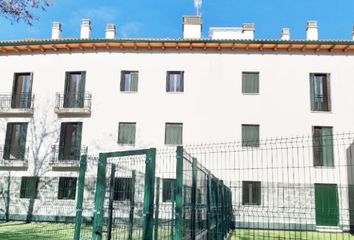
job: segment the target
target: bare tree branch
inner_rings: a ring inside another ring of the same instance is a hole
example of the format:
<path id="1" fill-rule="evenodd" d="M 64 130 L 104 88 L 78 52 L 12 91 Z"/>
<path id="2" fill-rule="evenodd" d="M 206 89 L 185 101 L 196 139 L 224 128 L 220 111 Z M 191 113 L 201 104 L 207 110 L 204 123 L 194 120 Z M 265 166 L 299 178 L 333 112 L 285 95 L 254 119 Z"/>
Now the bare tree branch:
<path id="1" fill-rule="evenodd" d="M 27 24 L 31 26 L 34 20 L 38 20 L 38 16 L 33 15 L 33 10 L 38 9 L 46 10 L 49 7 L 53 4 L 52 0 L 0 0 L 0 16 L 2 16 L 7 19 L 11 21 L 11 23 L 23 21 Z"/>

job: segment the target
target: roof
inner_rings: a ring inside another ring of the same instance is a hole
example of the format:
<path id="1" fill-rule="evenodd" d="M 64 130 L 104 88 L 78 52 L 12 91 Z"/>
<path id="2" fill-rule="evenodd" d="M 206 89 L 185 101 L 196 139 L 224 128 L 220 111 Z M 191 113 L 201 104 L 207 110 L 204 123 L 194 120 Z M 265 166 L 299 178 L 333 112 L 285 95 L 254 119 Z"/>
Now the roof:
<path id="1" fill-rule="evenodd" d="M 60 39 L 31 39 L 11 41 L 0 41 L 0 54 L 27 52 L 40 51 L 38 52 L 56 51 L 54 52 L 77 50 L 81 51 L 88 50 L 126 49 L 137 50 L 176 50 L 180 51 L 185 50 L 198 50 L 202 51 L 213 50 L 219 51 L 226 50 L 267 51 L 294 51 L 327 52 L 354 52 L 354 41 L 344 40 L 317 40 L 313 41 L 305 40 L 278 40 L 267 39 L 245 40 L 203 39 L 152 39 L 148 38 L 120 39 L 90 38 L 91 39 L 71 38 L 64 38 Z"/>

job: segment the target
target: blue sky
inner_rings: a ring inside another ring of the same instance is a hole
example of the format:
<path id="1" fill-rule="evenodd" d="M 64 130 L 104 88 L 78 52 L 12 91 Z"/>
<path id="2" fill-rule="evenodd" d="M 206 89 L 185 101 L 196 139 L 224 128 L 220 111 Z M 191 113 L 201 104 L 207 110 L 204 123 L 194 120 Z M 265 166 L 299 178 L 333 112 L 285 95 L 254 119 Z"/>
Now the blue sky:
<path id="1" fill-rule="evenodd" d="M 49 38 L 51 34 L 51 26 L 53 21 L 58 21 L 62 23 L 63 37 L 79 37 L 81 18 L 91 18 L 93 30 L 93 37 L 104 37 L 104 29 L 107 22 L 116 24 L 118 31 L 117 37 L 178 38 L 182 37 L 182 29 L 181 24 L 183 15 L 195 15 L 194 0 L 70 0 L 55 0 L 54 5 L 45 12 L 38 11 L 39 21 L 35 21 L 31 28 L 21 22 L 12 24 L 7 20 L 0 18 L 0 40 L 7 40 L 34 38 Z M 306 20 L 317 20 L 319 24 L 319 39 L 351 39 L 352 28 L 354 24 L 354 0 L 203 0 L 201 12 L 203 16 L 203 37 L 207 37 L 209 27 L 237 27 L 245 23 L 255 23 L 256 29 L 256 38 L 279 38 L 281 28 L 289 26 L 292 39 L 305 39 Z"/>

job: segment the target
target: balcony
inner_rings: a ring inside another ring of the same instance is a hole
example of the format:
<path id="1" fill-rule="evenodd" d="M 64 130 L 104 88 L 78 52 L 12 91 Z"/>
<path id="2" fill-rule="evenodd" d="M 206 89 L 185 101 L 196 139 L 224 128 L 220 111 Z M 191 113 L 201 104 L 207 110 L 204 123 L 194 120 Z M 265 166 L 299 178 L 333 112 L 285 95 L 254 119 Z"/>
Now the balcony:
<path id="1" fill-rule="evenodd" d="M 26 116 L 33 115 L 34 107 L 33 109 L 34 95 L 31 94 L 33 93 L 25 93 L 13 94 L 10 93 L 6 94 L 0 94 L 0 115 L 3 116 L 22 116 L 20 115 Z"/>
<path id="2" fill-rule="evenodd" d="M 0 145 L 0 170 L 15 170 L 17 169 L 22 170 L 27 168 L 28 166 L 28 158 L 29 148 L 18 147 L 14 146 L 11 147 L 6 145 L 2 145 L 1 147 Z"/>
<path id="3" fill-rule="evenodd" d="M 88 151 L 88 150 L 87 146 L 76 147 L 74 146 L 68 146 L 62 147 L 57 145 L 53 145 L 55 146 L 52 146 L 52 157 L 50 163 L 50 165 L 54 168 L 79 168 L 80 166 L 80 159 L 81 155 L 86 155 Z"/>
<path id="4" fill-rule="evenodd" d="M 91 93 L 57 93 L 56 95 L 56 99 L 55 112 L 60 116 L 68 117 L 73 116 L 78 116 L 78 117 L 82 116 L 82 117 L 91 115 L 91 107 L 92 97 Z"/>

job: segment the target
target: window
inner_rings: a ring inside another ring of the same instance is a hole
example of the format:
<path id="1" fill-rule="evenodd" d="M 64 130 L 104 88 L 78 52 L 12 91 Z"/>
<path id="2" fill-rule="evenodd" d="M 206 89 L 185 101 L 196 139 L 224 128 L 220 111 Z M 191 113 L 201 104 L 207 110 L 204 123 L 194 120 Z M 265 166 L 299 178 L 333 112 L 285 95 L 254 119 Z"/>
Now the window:
<path id="1" fill-rule="evenodd" d="M 83 108 L 84 106 L 85 92 L 85 85 L 86 73 L 84 72 L 67 72 L 66 75 L 65 85 L 64 96 L 64 103 L 63 107 L 66 108 Z"/>
<path id="2" fill-rule="evenodd" d="M 15 73 L 14 78 L 11 103 L 11 107 L 14 108 L 30 108 L 31 106 L 32 94 L 32 80 L 33 76 L 32 73 Z"/>
<path id="3" fill-rule="evenodd" d="M 20 198 L 28 198 L 33 199 L 37 198 L 37 192 L 39 180 L 39 177 L 22 177 L 21 181 Z"/>
<path id="4" fill-rule="evenodd" d="M 67 200 L 75 200 L 76 194 L 76 190 L 77 178 L 75 177 L 60 177 L 59 180 L 58 195 L 58 199 Z"/>
<path id="5" fill-rule="evenodd" d="M 131 145 L 135 144 L 136 125 L 136 123 L 120 122 L 122 123 L 119 123 L 118 142 L 118 144 L 127 144 Z"/>
<path id="6" fill-rule="evenodd" d="M 261 205 L 261 182 L 251 181 L 243 181 L 242 184 L 242 204 L 245 205 Z"/>
<path id="7" fill-rule="evenodd" d="M 8 123 L 7 126 L 5 141 L 4 152 L 4 159 L 9 160 L 24 160 L 25 156 L 26 148 L 26 143 L 27 129 L 28 123 Z"/>
<path id="8" fill-rule="evenodd" d="M 60 141 L 59 146 L 59 160 L 79 160 L 80 158 L 81 148 L 82 122 L 67 122 L 65 123 L 61 123 Z"/>
<path id="9" fill-rule="evenodd" d="M 251 125 L 243 124 L 242 127 L 242 146 L 245 147 L 259 147 L 259 125 Z"/>
<path id="10" fill-rule="evenodd" d="M 242 93 L 246 93 L 253 94 L 259 93 L 259 72 L 242 72 Z"/>
<path id="11" fill-rule="evenodd" d="M 183 136 L 183 124 L 181 123 L 166 123 L 165 128 L 165 144 L 170 145 L 178 145 L 182 144 Z"/>
<path id="12" fill-rule="evenodd" d="M 127 201 L 131 200 L 133 187 L 132 184 L 132 178 L 115 178 L 114 181 L 114 200 L 119 201 Z"/>
<path id="13" fill-rule="evenodd" d="M 122 71 L 121 74 L 121 80 L 120 87 L 120 91 L 125 92 L 137 92 L 138 90 L 138 71 Z"/>
<path id="14" fill-rule="evenodd" d="M 173 201 L 174 199 L 175 180 L 176 179 L 163 179 L 163 183 L 162 200 L 164 202 Z"/>
<path id="15" fill-rule="evenodd" d="M 330 90 L 330 85 L 329 74 L 319 74 L 313 73 L 311 74 L 310 75 L 310 80 L 311 102 L 311 110 L 314 111 L 331 111 Z"/>
<path id="16" fill-rule="evenodd" d="M 313 127 L 313 148 L 314 162 L 314 166 L 320 166 L 333 167 L 334 165 L 334 161 L 333 140 L 332 127 L 319 127 L 315 126 L 317 127 Z"/>
<path id="17" fill-rule="evenodd" d="M 184 72 L 180 71 L 169 71 L 168 73 L 167 71 L 166 87 L 166 91 L 169 92 L 183 92 L 184 90 Z"/>

